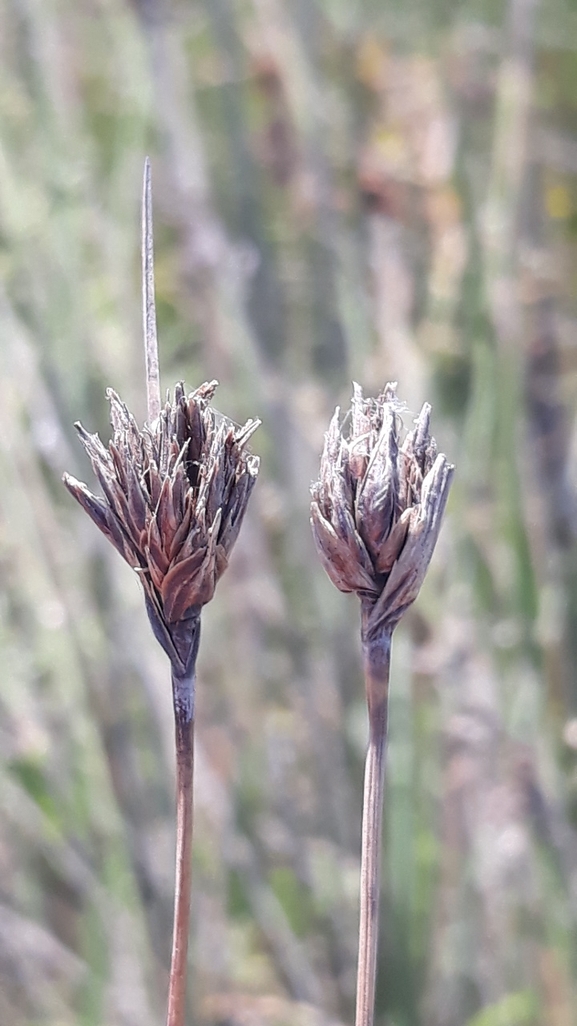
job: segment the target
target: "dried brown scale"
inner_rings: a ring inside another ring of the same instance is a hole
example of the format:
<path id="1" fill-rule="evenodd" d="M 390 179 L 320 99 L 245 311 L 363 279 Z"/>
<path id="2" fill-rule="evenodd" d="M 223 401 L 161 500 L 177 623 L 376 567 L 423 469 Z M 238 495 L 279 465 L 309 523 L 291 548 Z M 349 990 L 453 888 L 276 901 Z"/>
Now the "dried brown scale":
<path id="1" fill-rule="evenodd" d="M 89 434 L 79 423 L 76 427 L 102 489 L 104 498 L 93 496 L 85 485 L 65 474 L 67 488 L 139 576 L 146 594 L 147 607 L 155 635 L 168 653 L 176 672 L 183 675 L 190 661 L 198 632 L 190 629 L 202 606 L 212 599 L 217 581 L 227 566 L 258 471 L 258 459 L 244 448 L 259 422 L 250 421 L 241 429 L 224 420 L 217 427 L 217 415 L 210 405 L 217 383 L 206 383 L 186 397 L 183 384 L 177 384 L 172 402 L 168 399 L 155 423 L 140 430 L 127 407 L 113 390 L 108 390 L 113 437 L 107 449 L 96 435 Z"/>

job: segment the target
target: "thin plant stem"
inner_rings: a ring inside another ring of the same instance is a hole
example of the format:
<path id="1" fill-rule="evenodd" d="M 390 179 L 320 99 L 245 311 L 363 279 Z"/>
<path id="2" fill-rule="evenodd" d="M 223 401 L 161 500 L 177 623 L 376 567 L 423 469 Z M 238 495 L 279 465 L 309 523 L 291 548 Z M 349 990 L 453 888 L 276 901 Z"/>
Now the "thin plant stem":
<path id="1" fill-rule="evenodd" d="M 378 938 L 382 835 L 382 823 L 387 735 L 391 636 L 387 631 L 377 638 L 367 638 L 363 629 L 363 659 L 369 718 L 369 740 L 365 767 L 362 830 L 359 940 L 355 1026 L 372 1026 L 374 1017 Z"/>
<path id="2" fill-rule="evenodd" d="M 152 200 L 151 187 L 151 173 L 150 160 L 146 156 L 144 166 L 142 208 L 142 279 L 143 325 L 147 390 L 147 405 L 148 421 L 151 425 L 159 415 L 161 405 L 157 329 L 155 299 L 153 242 Z"/>
<path id="3" fill-rule="evenodd" d="M 172 679 L 175 722 L 176 762 L 176 792 L 177 800 L 176 823 L 176 867 L 173 936 L 168 999 L 167 1026 L 185 1026 L 186 1002 L 187 966 L 192 870 L 193 807 L 194 731 L 194 675 L 184 679 L 176 677 L 173 671 Z"/>

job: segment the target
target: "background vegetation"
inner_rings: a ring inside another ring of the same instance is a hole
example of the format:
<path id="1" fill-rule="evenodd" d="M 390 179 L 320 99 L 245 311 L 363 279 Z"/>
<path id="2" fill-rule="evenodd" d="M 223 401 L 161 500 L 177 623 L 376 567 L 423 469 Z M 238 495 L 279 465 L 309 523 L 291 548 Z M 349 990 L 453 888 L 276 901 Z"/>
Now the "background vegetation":
<path id="1" fill-rule="evenodd" d="M 173 747 L 168 665 L 149 630 L 136 579 L 61 488 L 63 469 L 91 480 L 72 421 L 109 438 L 105 387 L 112 384 L 142 420 L 145 408 L 140 318 L 139 211 L 143 156 L 150 152 L 153 167 L 159 325 L 164 388 L 219 377 L 218 407 L 239 421 L 260 414 L 261 476 L 229 570 L 204 618 L 200 662 L 191 1002 L 190 1022 L 202 1026 L 323 1026 L 351 1022 L 354 996 L 362 765 L 366 734 L 355 599 L 335 592 L 315 559 L 308 524 L 308 497 L 329 416 L 337 402 L 346 406 L 353 378 L 371 391 L 394 379 L 413 414 L 425 398 L 434 403 L 434 434 L 458 467 L 446 523 L 425 588 L 395 637 L 378 1021 L 383 1026 L 567 1026 L 574 1022 L 577 972 L 577 586 L 575 476 L 577 165 L 577 8 L 572 0 L 414 0 L 353 3 L 342 0 L 78 0 L 0 0 L 0 1022 L 12 1026 L 154 1026 L 164 1020 L 173 879 Z"/>

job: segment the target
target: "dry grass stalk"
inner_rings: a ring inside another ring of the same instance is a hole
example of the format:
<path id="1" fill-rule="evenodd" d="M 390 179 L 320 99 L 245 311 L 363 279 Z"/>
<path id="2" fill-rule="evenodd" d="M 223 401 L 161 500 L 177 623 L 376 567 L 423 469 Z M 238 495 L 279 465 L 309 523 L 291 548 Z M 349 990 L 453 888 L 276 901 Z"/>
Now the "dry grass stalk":
<path id="1" fill-rule="evenodd" d="M 311 521 L 315 543 L 324 568 L 335 585 L 344 592 L 356 592 L 361 602 L 361 633 L 365 682 L 369 719 L 369 739 L 365 769 L 361 860 L 360 912 L 356 1026 L 372 1026 L 374 1016 L 383 803 L 391 642 L 393 630 L 418 594 L 435 547 L 454 470 L 443 454 L 439 454 L 429 430 L 430 406 L 425 403 L 413 429 L 401 443 L 403 406 L 396 397 L 396 385 L 388 384 L 378 399 L 367 399 L 355 383 L 347 437 L 342 433 L 337 407 L 326 435 L 319 480 L 312 488 Z"/>
<path id="2" fill-rule="evenodd" d="M 149 420 L 141 431 L 127 407 L 113 390 L 109 389 L 113 438 L 107 449 L 96 435 L 91 435 L 78 423 L 76 427 L 102 489 L 103 497 L 94 496 L 84 484 L 64 474 L 65 486 L 138 575 L 144 589 L 147 613 L 155 636 L 171 661 L 177 768 L 177 824 L 175 910 L 167 1026 L 184 1026 L 191 878 L 194 712 L 196 661 L 199 643 L 201 607 L 212 599 L 217 581 L 227 567 L 229 555 L 237 537 L 258 472 L 258 459 L 245 448 L 260 421 L 251 419 L 241 429 L 216 414 L 210 404 L 218 382 L 205 383 L 187 396 L 182 383 L 175 385 L 173 398 L 158 410 L 158 362 L 153 292 L 150 168 L 146 162 L 143 215 L 144 318 Z"/>

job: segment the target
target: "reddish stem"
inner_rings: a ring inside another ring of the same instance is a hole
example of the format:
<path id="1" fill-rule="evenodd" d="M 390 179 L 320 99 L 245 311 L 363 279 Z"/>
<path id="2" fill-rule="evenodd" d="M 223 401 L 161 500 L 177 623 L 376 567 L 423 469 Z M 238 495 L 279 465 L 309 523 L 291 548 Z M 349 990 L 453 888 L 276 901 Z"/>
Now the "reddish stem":
<path id="1" fill-rule="evenodd" d="M 370 640 L 363 629 L 363 656 L 366 692 L 369 715 L 369 740 L 365 768 L 362 830 L 359 940 L 355 1026 L 373 1026 L 375 993 L 378 944 L 383 802 L 388 716 L 388 702 L 391 638 L 389 632 Z"/>
<path id="2" fill-rule="evenodd" d="M 193 704 L 194 678 L 186 680 L 178 679 L 173 675 L 173 691 L 175 722 L 176 760 L 176 791 L 177 799 L 176 822 L 176 867 L 173 938 L 168 999 L 167 1026 L 185 1026 L 186 1016 L 186 1000 L 187 966 L 192 870 L 193 806 L 194 726 Z"/>

